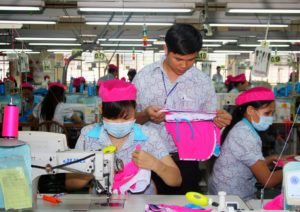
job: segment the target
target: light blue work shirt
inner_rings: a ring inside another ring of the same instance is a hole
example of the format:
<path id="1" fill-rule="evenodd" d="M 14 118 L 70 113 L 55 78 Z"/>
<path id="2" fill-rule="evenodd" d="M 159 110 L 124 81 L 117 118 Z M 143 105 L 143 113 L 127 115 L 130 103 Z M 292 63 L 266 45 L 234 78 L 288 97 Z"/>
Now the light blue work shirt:
<path id="1" fill-rule="evenodd" d="M 233 88 L 228 92 L 231 93 L 240 93 L 238 89 L 235 87 Z"/>
<path id="2" fill-rule="evenodd" d="M 145 67 L 138 72 L 133 81 L 133 83 L 137 89 L 137 94 L 136 98 L 137 106 L 137 112 L 140 112 L 149 106 L 154 105 L 160 108 L 180 109 L 203 110 L 211 112 L 217 110 L 217 100 L 215 92 L 215 89 L 211 80 L 207 75 L 194 66 L 189 69 L 182 75 L 178 77 L 174 83 L 171 82 L 163 67 L 164 58 L 159 61 L 151 64 Z M 162 138 L 162 140 L 170 153 L 177 152 L 177 148 L 173 141 L 172 136 L 166 130 L 164 122 L 158 124 L 149 120 L 144 125 L 156 130 Z"/>
<path id="3" fill-rule="evenodd" d="M 124 164 L 129 163 L 132 159 L 132 154 L 136 149 L 137 144 L 140 144 L 141 149 L 151 154 L 159 160 L 164 157 L 168 155 L 168 151 L 160 140 L 161 140 L 157 132 L 144 126 L 137 124 L 135 124 L 133 129 L 129 135 L 127 139 L 121 147 L 116 153 L 116 157 L 122 160 Z M 89 125 L 85 127 L 81 130 L 81 134 L 76 144 L 75 149 L 92 150 L 99 150 L 104 148 L 108 146 L 112 146 L 112 142 L 111 142 L 107 132 L 104 129 L 102 124 L 96 123 L 98 124 Z M 144 194 L 154 194 L 154 188 L 152 183 L 145 191 Z"/>
<path id="4" fill-rule="evenodd" d="M 26 112 L 34 109 L 34 107 L 40 103 L 41 101 L 42 103 L 43 98 L 44 97 L 40 96 L 33 95 L 34 101 L 33 99 L 33 103 L 32 105 L 28 103 L 30 102 L 25 101 L 24 104 L 24 112 Z"/>
<path id="5" fill-rule="evenodd" d="M 253 165 L 260 160 L 264 160 L 262 153 L 262 142 L 260 137 L 251 124 L 245 119 L 239 122 L 231 129 L 226 138 L 222 147 L 220 156 L 215 162 L 212 173 L 208 181 L 208 194 L 217 195 L 219 191 L 225 191 L 229 195 L 237 195 L 245 201 L 252 199 L 256 199 L 255 193 L 257 189 L 255 187 L 256 179 L 250 168 Z"/>
<path id="6" fill-rule="evenodd" d="M 102 80 L 100 81 L 106 81 L 110 80 L 115 79 L 115 76 L 113 74 L 109 73 L 108 74 L 101 77 L 100 77 L 98 81 Z"/>

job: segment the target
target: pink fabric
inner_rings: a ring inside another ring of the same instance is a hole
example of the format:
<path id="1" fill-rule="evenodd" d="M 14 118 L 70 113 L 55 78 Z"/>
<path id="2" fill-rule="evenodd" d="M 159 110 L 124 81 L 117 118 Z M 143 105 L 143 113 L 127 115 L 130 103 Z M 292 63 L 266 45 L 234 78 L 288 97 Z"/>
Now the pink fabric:
<path id="1" fill-rule="evenodd" d="M 210 212 L 213 210 L 211 209 L 209 210 L 195 209 L 188 208 L 183 206 L 173 205 L 157 204 L 159 205 L 148 204 L 145 211 L 148 212 L 154 211 L 161 212 L 168 211 L 165 209 L 170 209 L 177 212 Z M 158 206 L 159 208 L 156 207 Z"/>
<path id="2" fill-rule="evenodd" d="M 113 69 L 117 71 L 119 70 L 119 68 L 113 64 L 111 64 L 110 63 L 109 68 Z"/>
<path id="3" fill-rule="evenodd" d="M 45 75 L 44 78 L 44 80 L 48 78 L 49 80 L 50 78 L 50 76 L 49 75 Z"/>
<path id="4" fill-rule="evenodd" d="M 23 83 L 21 87 L 24 88 L 32 88 L 33 90 L 33 86 L 31 84 L 27 83 Z"/>
<path id="5" fill-rule="evenodd" d="M 139 169 L 139 167 L 135 165 L 135 164 L 132 160 L 126 164 L 125 165 L 123 169 L 124 170 L 119 171 L 114 177 L 114 181 L 112 189 L 113 191 L 116 190 L 117 190 L 120 195 L 121 193 L 119 188 L 126 183 L 136 175 Z M 140 145 L 138 144 L 136 147 L 136 149 L 141 149 Z M 133 188 L 134 184 L 132 187 Z"/>
<path id="6" fill-rule="evenodd" d="M 65 87 L 61 84 L 62 83 L 54 82 L 49 84 L 48 89 L 49 89 L 53 86 L 57 86 L 63 88 Z"/>
<path id="7" fill-rule="evenodd" d="M 246 77 L 245 74 L 240 74 L 236 76 L 231 79 L 232 82 L 245 82 L 246 81 Z"/>
<path id="8" fill-rule="evenodd" d="M 276 167 L 280 167 L 279 166 L 283 167 L 285 162 L 286 161 L 281 160 L 277 162 L 279 163 L 276 164 Z M 294 161 L 298 161 L 293 158 L 288 158 L 287 161 L 291 161 L 289 162 Z"/>
<path id="9" fill-rule="evenodd" d="M 132 84 L 124 81 L 122 80 L 114 79 L 112 80 L 111 80 L 103 82 L 99 90 L 99 95 L 102 99 L 103 102 L 126 101 L 127 100 L 135 100 L 137 91 L 136 87 Z"/>
<path id="10" fill-rule="evenodd" d="M 188 122 L 184 121 L 180 121 L 178 124 L 179 133 L 177 131 L 177 122 L 165 122 L 166 130 L 172 134 L 173 140 L 176 145 L 178 149 L 179 157 L 182 160 L 201 160 L 201 161 L 209 159 L 213 155 L 216 145 L 216 141 L 220 146 L 220 129 L 211 121 L 191 121 L 192 126 L 193 130 Z M 193 139 L 192 136 L 192 130 L 193 132 Z M 179 134 L 179 142 L 178 139 L 178 134 Z"/>
<path id="11" fill-rule="evenodd" d="M 279 195 L 269 202 L 265 204 L 263 209 L 266 210 L 283 210 L 284 208 L 284 198 L 283 193 Z"/>
<path id="12" fill-rule="evenodd" d="M 269 89 L 264 87 L 254 87 L 244 92 L 237 97 L 235 103 L 236 105 L 240 105 L 251 102 L 258 101 L 265 101 L 269 100 L 273 101 L 275 100 L 275 96 L 272 90 Z"/>
<path id="13" fill-rule="evenodd" d="M 228 75 L 226 80 L 225 83 L 227 85 L 229 85 L 230 84 L 232 79 L 233 79 L 233 76 L 232 75 Z"/>

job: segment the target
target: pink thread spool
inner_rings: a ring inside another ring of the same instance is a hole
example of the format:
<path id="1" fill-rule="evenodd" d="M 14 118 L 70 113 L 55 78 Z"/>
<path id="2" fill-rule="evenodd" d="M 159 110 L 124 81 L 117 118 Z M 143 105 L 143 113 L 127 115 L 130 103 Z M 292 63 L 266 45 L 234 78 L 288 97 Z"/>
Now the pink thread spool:
<path id="1" fill-rule="evenodd" d="M 3 127 L 2 132 L 2 136 L 5 137 L 18 137 L 18 131 L 19 113 L 19 109 L 17 106 L 9 105 L 4 107 L 4 112 Z"/>

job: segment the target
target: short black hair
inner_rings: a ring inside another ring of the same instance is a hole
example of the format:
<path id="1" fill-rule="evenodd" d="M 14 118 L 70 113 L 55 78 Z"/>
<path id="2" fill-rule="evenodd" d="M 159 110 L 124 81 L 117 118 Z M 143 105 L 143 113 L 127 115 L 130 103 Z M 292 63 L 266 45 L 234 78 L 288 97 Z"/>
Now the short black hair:
<path id="1" fill-rule="evenodd" d="M 199 31 L 192 26 L 193 25 L 185 24 L 175 24 L 167 31 L 165 39 L 165 42 L 168 49 L 168 52 L 172 52 L 176 54 L 186 55 L 191 54 L 192 54 L 201 50 L 202 46 L 202 37 Z"/>
<path id="2" fill-rule="evenodd" d="M 109 119 L 115 119 L 122 118 L 126 119 L 131 108 L 132 109 L 136 110 L 136 101 L 134 100 L 127 100 L 125 101 L 106 102 L 102 102 L 102 116 Z"/>
<path id="3" fill-rule="evenodd" d="M 33 88 L 29 87 L 23 87 L 22 90 L 26 90 L 33 91 Z"/>
<path id="4" fill-rule="evenodd" d="M 221 69 L 221 67 L 219 66 L 217 66 L 216 69 Z"/>

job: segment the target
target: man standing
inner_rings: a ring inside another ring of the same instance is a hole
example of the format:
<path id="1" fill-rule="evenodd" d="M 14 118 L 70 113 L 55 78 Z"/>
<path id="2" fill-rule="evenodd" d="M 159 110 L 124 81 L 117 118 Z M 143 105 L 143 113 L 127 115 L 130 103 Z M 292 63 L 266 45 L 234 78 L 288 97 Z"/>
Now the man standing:
<path id="1" fill-rule="evenodd" d="M 198 183 L 201 178 L 197 161 L 179 161 L 177 148 L 172 139 L 172 136 L 166 130 L 164 123 L 165 113 L 159 112 L 161 108 L 182 109 L 213 111 L 217 109 L 217 101 L 215 91 L 212 82 L 208 76 L 193 66 L 198 53 L 202 46 L 202 38 L 199 32 L 193 26 L 186 24 L 176 24 L 168 30 L 165 39 L 166 44 L 164 48 L 166 55 L 161 61 L 148 65 L 138 72 L 133 81 L 137 89 L 137 105 L 138 103 L 136 118 L 137 123 L 143 124 L 157 130 L 162 138 L 166 147 L 180 169 L 183 180 L 181 187 L 172 188 L 164 184 L 160 178 L 154 175 L 153 177 L 159 194 L 184 194 L 188 191 L 199 191 Z M 223 127 L 231 123 L 231 117 L 227 112 L 218 110 L 214 121 L 217 126 Z"/>
<path id="2" fill-rule="evenodd" d="M 98 82 L 99 81 L 106 81 L 114 79 L 117 79 L 118 77 L 118 72 L 119 68 L 113 64 L 110 64 L 108 67 L 108 71 L 107 75 L 102 76 L 104 77 L 99 78 Z"/>
<path id="3" fill-rule="evenodd" d="M 223 78 L 221 74 L 220 75 L 221 67 L 219 66 L 217 66 L 216 71 L 217 69 L 217 73 L 213 75 L 213 76 L 212 80 L 217 83 L 222 83 L 223 82 Z"/>

